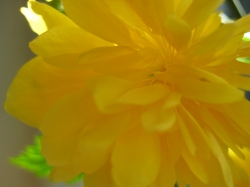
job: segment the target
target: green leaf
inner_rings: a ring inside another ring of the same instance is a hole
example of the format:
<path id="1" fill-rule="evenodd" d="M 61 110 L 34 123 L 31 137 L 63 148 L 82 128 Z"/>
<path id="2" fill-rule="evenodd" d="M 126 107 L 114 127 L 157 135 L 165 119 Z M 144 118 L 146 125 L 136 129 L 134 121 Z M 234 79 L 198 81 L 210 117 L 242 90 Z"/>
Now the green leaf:
<path id="1" fill-rule="evenodd" d="M 12 158 L 10 158 L 10 162 L 16 166 L 18 166 L 18 167 L 26 170 L 33 173 L 38 177 L 48 177 L 52 169 L 52 167 L 47 164 L 46 159 L 42 156 L 41 151 L 41 136 L 36 135 L 35 138 L 34 143 L 31 145 L 27 146 L 23 152 L 17 156 Z M 83 179 L 83 174 L 80 174 L 79 176 L 72 180 L 67 183 L 73 183 L 78 182 L 78 181 Z"/>
<path id="2" fill-rule="evenodd" d="M 41 150 L 40 141 L 41 137 L 40 136 L 36 136 L 33 144 L 26 147 L 26 148 L 22 153 L 15 157 L 11 158 L 10 159 L 11 163 L 17 166 L 35 174 L 36 176 L 41 177 L 47 177 L 52 169 L 52 167 L 47 164 L 45 159 L 41 154 Z"/>

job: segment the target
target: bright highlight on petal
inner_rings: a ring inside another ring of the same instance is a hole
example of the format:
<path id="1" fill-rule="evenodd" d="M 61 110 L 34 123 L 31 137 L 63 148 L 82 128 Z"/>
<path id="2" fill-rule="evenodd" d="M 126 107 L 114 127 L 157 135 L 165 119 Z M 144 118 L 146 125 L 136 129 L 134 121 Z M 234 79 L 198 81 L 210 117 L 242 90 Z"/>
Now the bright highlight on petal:
<path id="1" fill-rule="evenodd" d="M 77 25 L 66 16 L 63 14 L 57 11 L 53 8 L 49 6 L 42 3 L 37 2 L 34 0 L 29 0 L 28 4 L 28 8 L 21 8 L 21 11 L 28 21 L 33 31 L 40 35 L 41 34 L 54 27 L 61 26 L 65 26 L 78 27 Z"/>
<path id="2" fill-rule="evenodd" d="M 250 141 L 250 102 L 244 98 L 244 90 L 250 90 L 250 65 L 246 60 L 250 55 L 250 41 L 242 41 L 243 34 L 250 31 L 250 16 L 248 15 L 233 23 L 222 25 L 219 13 L 215 11 L 223 1 L 219 0 L 79 0 L 62 0 L 66 15 L 44 4 L 29 0 L 27 8 L 21 8 L 31 27 L 39 36 L 30 43 L 30 48 L 37 56 L 21 68 L 9 89 L 5 106 L 8 112 L 22 121 L 41 130 L 43 135 L 42 140 L 42 153 L 53 168 L 49 179 L 56 181 L 69 181 L 81 173 L 85 174 L 84 187 L 173 187 L 176 182 L 179 186 L 204 187 L 236 187 L 249 186 L 250 182 L 248 164 Z"/>

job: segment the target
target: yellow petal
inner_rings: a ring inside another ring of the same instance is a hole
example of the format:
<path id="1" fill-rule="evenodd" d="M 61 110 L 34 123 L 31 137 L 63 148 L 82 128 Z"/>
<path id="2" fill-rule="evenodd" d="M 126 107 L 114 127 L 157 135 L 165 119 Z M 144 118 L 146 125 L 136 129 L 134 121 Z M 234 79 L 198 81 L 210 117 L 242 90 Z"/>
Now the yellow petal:
<path id="1" fill-rule="evenodd" d="M 200 179 L 203 183 L 208 183 L 209 181 L 208 175 L 205 169 L 202 164 L 197 160 L 199 159 L 197 159 L 187 151 L 183 151 L 182 155 L 187 164 L 192 172 L 193 172 L 196 177 Z"/>
<path id="2" fill-rule="evenodd" d="M 82 149 L 77 152 L 76 151 L 74 157 L 72 160 L 72 165 L 73 163 L 76 167 L 80 167 L 81 171 L 86 174 L 90 174 L 97 171 L 108 161 L 110 154 L 110 149 L 97 150 L 93 150 L 89 151 L 90 150 L 84 150 Z M 67 171 L 70 172 L 70 171 L 71 170 Z"/>
<path id="3" fill-rule="evenodd" d="M 50 64 L 57 67 L 62 68 L 67 68 L 74 69 L 78 68 L 83 69 L 92 69 L 101 64 L 104 65 L 114 59 L 117 59 L 117 57 L 129 54 L 135 51 L 131 48 L 130 47 L 116 46 L 110 46 L 108 47 L 98 47 L 80 54 L 64 54 L 47 58 L 44 58 L 45 61 Z M 113 63 L 117 65 L 118 65 L 117 61 Z"/>
<path id="4" fill-rule="evenodd" d="M 115 77 L 121 79 L 127 80 L 130 81 L 135 81 L 133 82 L 140 81 L 146 79 L 148 79 L 149 75 L 152 75 L 153 71 L 148 69 L 140 69 L 126 68 L 124 69 L 119 69 L 115 70 L 115 71 L 111 69 L 108 71 L 107 69 L 104 71 L 106 75 Z M 101 71 L 100 73 L 102 73 Z"/>
<path id="5" fill-rule="evenodd" d="M 71 165 L 61 166 L 57 166 L 53 168 L 49 176 L 49 180 L 52 180 L 54 182 L 67 182 L 74 179 L 76 177 L 80 174 L 82 173 L 82 169 L 79 165 L 69 164 Z"/>
<path id="6" fill-rule="evenodd" d="M 92 74 L 92 71 L 66 70 L 62 70 L 54 67 L 47 64 L 39 57 L 33 59 L 21 68 L 9 89 L 7 95 L 7 99 L 5 105 L 5 107 L 8 112 L 29 125 L 38 127 L 41 119 L 44 114 L 53 103 L 61 97 L 67 94 L 77 91 L 83 87 L 86 78 Z"/>
<path id="7" fill-rule="evenodd" d="M 227 42 L 232 36 L 233 35 L 236 28 L 236 25 L 234 24 L 225 24 L 219 28 L 211 34 L 204 38 L 199 41 L 188 49 L 187 53 L 190 55 L 203 55 L 212 51 L 214 51 L 216 50 Z"/>
<path id="8" fill-rule="evenodd" d="M 79 92 L 70 94 L 57 101 L 47 112 L 44 117 L 42 121 L 40 129 L 43 133 L 42 144 L 42 152 L 45 157 L 50 165 L 55 166 L 61 166 L 73 164 L 81 167 L 81 171 L 86 173 L 90 173 L 95 171 L 105 163 L 108 157 L 109 150 L 107 146 L 101 148 L 97 146 L 93 149 L 89 150 L 82 146 L 80 141 L 81 139 L 81 132 L 88 127 L 88 124 L 100 114 L 97 112 L 94 104 L 89 93 L 86 94 Z"/>
<path id="9" fill-rule="evenodd" d="M 111 176 L 111 167 L 112 167 L 110 163 L 108 161 L 104 166 L 97 171 L 93 173 L 89 174 L 84 174 L 84 186 L 87 187 L 117 187 L 114 183 L 114 182 Z"/>
<path id="10" fill-rule="evenodd" d="M 246 147 L 250 147 L 250 137 L 246 131 L 242 129 L 242 127 L 237 124 L 238 123 L 234 121 L 228 116 L 224 113 L 224 115 L 221 114 L 221 118 L 219 119 L 223 120 L 223 123 L 220 124 L 224 125 L 224 128 L 228 135 L 236 145 L 238 145 L 239 148 Z"/>
<path id="11" fill-rule="evenodd" d="M 30 43 L 30 47 L 33 52 L 40 56 L 45 57 L 50 57 L 64 54 L 68 54 L 72 53 L 76 54 L 78 53 L 82 53 L 88 50 L 90 50 L 96 47 L 111 46 L 113 45 L 87 32 L 80 28 L 72 27 L 55 27 L 44 33 Z"/>
<path id="12" fill-rule="evenodd" d="M 234 103 L 221 106 L 219 107 L 222 108 L 223 113 L 228 114 L 226 115 L 232 119 L 232 120 L 236 122 L 236 124 L 242 128 L 248 135 L 249 137 L 250 135 L 250 125 L 249 127 L 250 122 L 250 118 L 249 114 L 250 108 L 250 103 L 247 99 L 243 98 L 241 101 Z"/>
<path id="13" fill-rule="evenodd" d="M 218 15 L 221 13 L 214 13 L 212 14 L 211 14 L 209 18 L 202 24 L 198 26 L 195 30 L 194 35 L 194 39 L 199 39 L 203 37 L 205 37 L 209 35 L 218 29 L 221 25 L 221 17 Z"/>
<path id="14" fill-rule="evenodd" d="M 186 46 L 188 43 L 191 37 L 191 29 L 190 27 L 185 21 L 178 18 L 173 14 L 170 14 L 166 19 L 164 24 L 165 28 L 164 33 L 168 40 L 175 48 L 179 49 Z"/>
<path id="15" fill-rule="evenodd" d="M 180 114 L 183 121 L 184 121 L 187 127 L 189 133 L 194 142 L 194 143 L 197 148 L 195 154 L 198 157 L 208 159 L 210 158 L 210 149 L 211 145 L 210 142 L 201 125 L 196 119 L 197 115 L 198 116 L 200 115 L 196 113 L 190 113 L 188 107 L 187 109 L 182 106 L 180 106 L 179 112 L 179 116 Z M 189 104 L 192 105 L 192 103 Z M 193 106 L 196 107 L 198 106 Z"/>
<path id="16" fill-rule="evenodd" d="M 114 77 L 102 77 L 98 78 L 94 79 L 90 79 L 88 82 L 89 88 L 92 90 L 94 99 L 98 108 L 103 112 L 108 113 L 119 112 L 117 111 L 125 110 L 127 107 L 120 105 L 121 104 L 117 105 L 116 104 L 115 100 L 118 98 L 130 88 L 133 86 L 132 82 L 120 79 L 118 79 Z"/>
<path id="17" fill-rule="evenodd" d="M 174 124 L 176 119 L 176 115 L 177 115 L 174 109 L 170 108 L 168 109 L 164 109 L 161 103 L 158 102 L 158 103 L 149 106 L 143 113 L 141 117 L 141 121 L 144 128 L 150 131 L 155 130 L 160 131 L 164 131 L 168 130 L 172 128 Z"/>
<path id="18" fill-rule="evenodd" d="M 201 79 L 205 81 L 210 81 L 210 82 L 226 84 L 227 83 L 224 79 L 220 77 L 215 74 L 211 73 L 208 71 L 194 67 L 185 65 L 186 64 L 173 64 L 166 66 L 166 72 L 170 72 L 169 73 L 173 72 L 181 74 L 185 74 L 196 79 L 201 80 Z"/>
<path id="19" fill-rule="evenodd" d="M 154 85 L 150 85 L 133 89 L 132 89 L 120 96 L 117 100 L 118 103 L 128 104 L 139 105 L 148 105 L 153 103 L 165 97 L 170 91 L 168 87 L 164 85 L 160 84 L 152 84 Z"/>
<path id="20" fill-rule="evenodd" d="M 66 16 L 53 8 L 51 6 L 31 0 L 28 3 L 28 8 L 21 8 L 21 11 L 28 21 L 33 31 L 40 35 L 41 34 L 50 29 L 54 27 L 61 26 L 68 26 L 77 27 L 77 25 Z"/>
<path id="21" fill-rule="evenodd" d="M 229 83 L 239 88 L 240 89 L 248 91 L 250 91 L 250 74 L 245 74 L 244 76 L 243 72 L 241 75 L 233 72 L 230 72 L 227 80 L 228 80 Z M 245 72 L 247 71 L 249 70 L 245 70 Z"/>
<path id="22" fill-rule="evenodd" d="M 164 24 L 165 20 L 169 15 L 170 14 L 174 12 L 174 2 L 171 0 L 172 1 L 158 0 L 154 0 L 154 10 L 157 17 L 162 28 L 163 26 L 164 28 Z"/>
<path id="23" fill-rule="evenodd" d="M 90 94 L 86 93 L 77 92 L 75 93 L 69 94 L 60 99 L 52 106 L 48 109 L 41 122 L 40 129 L 43 133 L 44 136 L 54 137 L 52 136 L 61 137 L 73 135 L 82 131 L 88 124 L 91 121 L 99 115 L 98 111 Z"/>
<path id="24" fill-rule="evenodd" d="M 127 132 L 122 135 L 115 144 L 114 149 L 111 156 L 111 162 L 113 166 L 112 171 L 112 175 L 114 179 L 116 184 L 120 187 L 146 187 L 155 180 L 159 170 L 161 157 L 160 154 L 160 143 L 157 135 L 153 133 L 151 134 L 146 132 L 140 128 L 134 128 Z"/>
<path id="25" fill-rule="evenodd" d="M 118 57 L 107 60 L 104 59 L 103 61 L 99 62 L 99 64 L 95 66 L 94 71 L 106 74 L 106 72 L 129 68 L 134 69 L 148 69 L 153 71 L 158 70 L 163 70 L 161 69 L 165 67 L 163 65 L 163 60 L 161 56 L 157 50 L 150 48 L 144 48 L 142 49 L 132 53 L 128 53 L 124 55 L 116 56 Z"/>
<path id="26" fill-rule="evenodd" d="M 172 150 L 169 153 L 171 158 L 175 164 L 180 158 L 182 153 L 185 146 L 185 143 L 182 137 L 183 137 L 181 133 L 181 130 L 179 129 L 174 132 L 167 135 L 167 145 L 169 149 L 170 150 Z"/>
<path id="27" fill-rule="evenodd" d="M 120 19 L 113 15 L 103 1 L 94 0 L 92 1 L 87 1 L 75 0 L 73 4 L 71 0 L 62 0 L 66 12 L 69 17 L 76 23 L 81 27 L 87 31 L 106 40 L 119 45 L 132 46 L 134 45 L 131 39 L 131 37 L 127 27 Z"/>
<path id="28" fill-rule="evenodd" d="M 118 17 L 129 25 L 134 28 L 135 27 L 139 29 L 141 29 L 145 31 L 149 31 L 148 27 L 145 24 L 140 17 L 136 13 L 132 7 L 130 2 L 126 0 L 105 0 L 106 5 L 109 7 L 113 14 Z"/>
<path id="29" fill-rule="evenodd" d="M 163 106 L 164 109 L 168 109 L 178 106 L 180 103 L 180 101 L 182 97 L 182 95 L 176 92 L 171 91 L 168 95 L 166 100 L 165 101 L 164 105 Z"/>
<path id="30" fill-rule="evenodd" d="M 175 1 L 174 10 L 175 8 L 175 13 L 178 17 L 182 17 L 185 12 L 186 12 L 188 8 L 191 4 L 193 0 L 175 0 L 174 3 Z"/>
<path id="31" fill-rule="evenodd" d="M 235 54 L 238 53 L 238 56 L 241 56 L 242 53 L 245 53 L 243 51 L 239 52 L 239 44 L 242 40 L 242 36 L 241 35 L 239 36 L 233 37 L 225 43 L 225 45 L 217 51 L 214 55 L 213 59 L 220 61 L 224 61 L 223 65 L 224 64 L 227 64 L 228 61 L 230 61 L 235 58 Z M 209 61 L 208 65 L 217 65 L 210 62 Z"/>
<path id="32" fill-rule="evenodd" d="M 147 26 L 153 30 L 153 32 L 158 33 L 158 34 L 161 33 L 161 27 L 157 17 L 155 9 L 154 10 L 155 4 L 156 2 L 149 0 L 139 0 L 135 1 L 131 0 L 127 0 L 131 3 L 131 5 L 134 9 L 136 13 L 137 13 Z M 159 4 L 159 1 L 158 2 Z"/>
<path id="33" fill-rule="evenodd" d="M 45 157 L 49 165 L 53 166 L 57 168 L 59 174 L 67 175 L 69 176 L 65 178 L 59 178 L 56 180 L 68 180 L 68 177 L 74 176 L 77 174 L 84 172 L 85 173 L 91 173 L 96 171 L 105 164 L 108 158 L 109 153 L 110 154 L 108 149 L 104 150 L 79 151 L 78 141 L 79 137 L 75 135 L 74 137 L 72 136 L 56 139 L 52 137 L 44 137 L 42 140 L 42 153 Z M 67 170 L 67 168 L 73 168 L 73 170 Z"/>
<path id="34" fill-rule="evenodd" d="M 79 68 L 84 69 L 79 65 L 78 61 L 77 61 L 80 55 L 78 54 L 61 54 L 63 55 L 59 55 L 47 58 L 43 58 L 45 62 L 53 66 L 64 69 L 81 69 Z"/>
<path id="35" fill-rule="evenodd" d="M 114 58 L 128 54 L 129 54 L 135 51 L 133 49 L 129 47 L 119 46 L 115 46 L 111 47 L 105 47 L 95 48 L 92 50 L 90 50 L 82 54 L 81 55 L 78 61 L 79 64 L 82 64 L 92 68 L 99 64 L 100 63 L 101 63 L 112 60 Z"/>
<path id="36" fill-rule="evenodd" d="M 184 76 L 179 76 L 179 73 L 175 72 L 167 72 L 163 73 L 158 73 L 155 75 L 157 79 L 164 81 L 171 84 L 175 87 L 175 90 L 180 93 L 185 97 L 199 101 L 207 103 L 229 103 L 238 101 L 244 97 L 244 92 L 234 87 L 229 84 L 212 82 L 201 79 L 196 79 L 188 75 Z"/>
<path id="37" fill-rule="evenodd" d="M 67 181 L 75 178 L 78 174 L 83 173 L 89 174 L 95 172 L 100 168 L 107 162 L 110 151 L 108 150 L 104 150 L 80 151 L 77 148 L 77 142 L 73 142 L 73 144 L 69 144 L 70 140 L 74 138 L 70 137 L 64 139 L 59 139 L 56 143 L 52 137 L 43 142 L 42 146 L 47 148 L 42 149 L 42 153 L 45 157 L 49 164 L 56 169 L 55 173 L 52 172 L 51 176 L 56 181 L 54 182 L 61 181 Z"/>
<path id="38" fill-rule="evenodd" d="M 74 156 L 75 151 L 77 148 L 77 142 L 79 137 L 79 133 L 78 135 L 72 135 L 66 136 L 62 138 L 60 137 L 56 137 L 56 135 L 54 135 L 54 137 L 43 136 L 41 142 L 41 151 L 42 155 L 46 158 L 46 160 L 50 166 L 61 166 L 66 165 L 70 163 Z"/>
<path id="39" fill-rule="evenodd" d="M 194 0 L 188 9 L 183 16 L 183 19 L 187 21 L 190 25 L 194 27 L 198 25 L 203 21 L 214 11 L 219 7 L 219 5 L 223 3 L 223 0 L 212 0 L 206 1 L 208 0 Z"/>
<path id="40" fill-rule="evenodd" d="M 237 29 L 235 35 L 243 35 L 245 33 L 250 31 L 249 20 L 250 22 L 250 14 L 247 15 L 239 19 L 235 22 L 237 26 Z"/>
<path id="41" fill-rule="evenodd" d="M 209 111 L 205 109 L 202 110 L 202 115 L 206 124 L 210 126 L 210 127 L 217 136 L 220 137 L 221 140 L 237 154 L 240 158 L 244 159 L 245 157 L 244 155 L 237 146 L 230 138 L 226 132 L 221 124 L 223 122 L 218 114 L 217 117 L 215 111 Z M 227 124 L 223 125 L 226 126 L 226 125 Z"/>
<path id="42" fill-rule="evenodd" d="M 109 148 L 114 142 L 115 140 L 128 124 L 130 116 L 130 112 L 128 109 L 127 111 L 123 111 L 120 113 L 118 113 L 110 115 L 106 115 L 98 117 L 99 116 L 95 116 L 96 119 L 93 120 L 83 128 L 80 138 L 80 149 L 83 150 L 101 150 Z"/>
<path id="43" fill-rule="evenodd" d="M 195 153 L 197 149 L 197 148 L 194 141 L 186 124 L 181 117 L 178 117 L 177 120 L 177 124 L 178 124 L 182 135 L 185 143 L 188 149 L 192 155 L 195 155 Z"/>
<path id="44" fill-rule="evenodd" d="M 206 133 L 207 133 L 210 140 L 212 144 L 212 148 L 213 153 L 218 160 L 221 166 L 222 171 L 224 179 L 228 187 L 233 187 L 232 172 L 229 165 L 221 148 L 219 144 L 214 136 L 211 132 L 207 130 Z"/>
<path id="45" fill-rule="evenodd" d="M 42 121 L 40 129 L 43 133 L 42 144 L 42 153 L 46 158 L 48 162 L 53 166 L 59 166 L 66 165 L 70 163 L 74 156 L 75 151 L 78 150 L 78 142 L 81 130 L 84 126 L 83 125 L 93 118 L 93 114 L 92 108 L 88 108 L 87 112 L 83 112 L 82 107 L 88 107 L 88 101 L 86 98 L 84 101 L 79 93 L 75 94 L 71 94 L 63 98 L 56 103 L 46 114 Z M 84 102 L 77 102 L 82 100 Z M 71 124 L 70 126 L 67 124 Z"/>
<path id="46" fill-rule="evenodd" d="M 167 147 L 166 142 L 165 140 L 161 140 L 161 152 L 162 150 L 161 164 L 159 172 L 157 177 L 155 180 L 149 187 L 173 187 L 176 182 L 175 173 L 174 163 L 170 155 L 172 150 L 170 151 Z"/>

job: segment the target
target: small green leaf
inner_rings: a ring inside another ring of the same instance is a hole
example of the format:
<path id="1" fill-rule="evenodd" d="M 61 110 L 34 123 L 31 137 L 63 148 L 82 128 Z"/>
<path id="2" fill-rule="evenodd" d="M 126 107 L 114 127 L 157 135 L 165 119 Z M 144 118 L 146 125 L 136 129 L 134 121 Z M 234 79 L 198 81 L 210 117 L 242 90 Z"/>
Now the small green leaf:
<path id="1" fill-rule="evenodd" d="M 41 138 L 40 136 L 36 136 L 33 144 L 26 147 L 26 148 L 22 153 L 15 157 L 11 158 L 10 159 L 11 163 L 17 166 L 35 174 L 36 176 L 41 177 L 47 177 L 49 174 L 52 168 L 52 167 L 48 165 L 45 159 L 41 154 L 40 140 Z"/>
<path id="2" fill-rule="evenodd" d="M 48 177 L 52 169 L 52 167 L 47 164 L 46 159 L 42 156 L 41 151 L 41 136 L 35 136 L 35 139 L 33 144 L 26 147 L 24 151 L 16 157 L 10 158 L 10 162 L 15 165 L 19 167 L 35 174 L 36 176 L 41 177 Z M 72 180 L 67 183 L 73 183 L 78 182 L 78 181 L 83 179 L 83 174 L 80 174 L 79 176 Z"/>

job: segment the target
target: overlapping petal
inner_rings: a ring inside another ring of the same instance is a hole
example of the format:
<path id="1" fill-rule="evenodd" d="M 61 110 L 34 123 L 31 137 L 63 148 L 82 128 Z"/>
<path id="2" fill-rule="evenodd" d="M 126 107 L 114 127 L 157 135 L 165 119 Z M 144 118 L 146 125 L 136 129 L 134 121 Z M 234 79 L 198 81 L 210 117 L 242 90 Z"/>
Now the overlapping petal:
<path id="1" fill-rule="evenodd" d="M 44 114 L 50 107 L 53 103 L 63 96 L 77 91 L 83 87 L 86 78 L 92 75 L 92 71 L 72 70 L 62 70 L 49 65 L 45 63 L 41 57 L 36 57 L 22 67 L 9 89 L 7 96 L 7 100 L 5 104 L 5 107 L 7 111 L 21 120 L 30 125 L 38 127 L 42 118 Z"/>
<path id="2" fill-rule="evenodd" d="M 249 20 L 249 15 L 231 24 L 222 25 L 218 13 L 214 12 L 222 0 L 108 0 L 62 0 L 67 16 L 57 12 L 49 6 L 30 0 L 27 8 L 21 9 L 33 30 L 40 35 L 30 43 L 30 48 L 38 56 L 26 64 L 19 72 L 12 84 L 7 95 L 6 108 L 8 112 L 28 124 L 39 128 L 43 132 L 42 145 L 42 152 L 50 165 L 54 167 L 49 178 L 55 181 L 67 181 L 82 173 L 86 174 L 85 182 L 86 187 L 171 187 L 177 181 L 180 186 L 205 187 L 212 186 L 233 187 L 233 183 L 239 181 L 243 175 L 228 155 L 228 149 L 239 159 L 244 160 L 246 154 L 242 147 L 250 147 L 250 103 L 245 99 L 243 90 L 250 90 L 250 64 L 240 62 L 241 58 L 249 57 L 250 42 L 242 42 L 242 35 L 250 29 L 246 24 Z"/>

